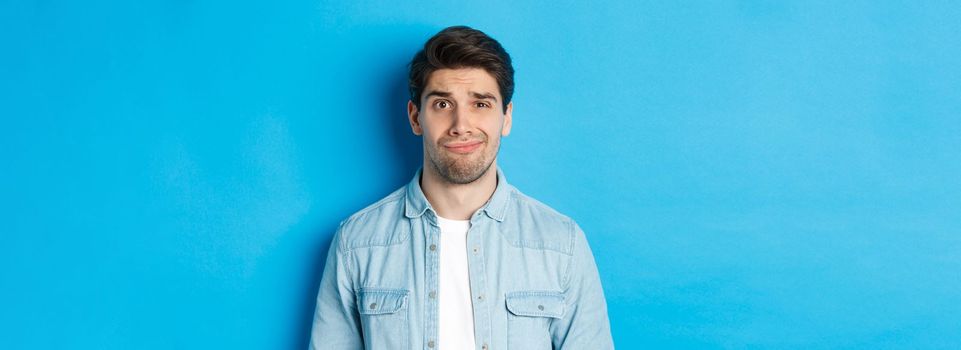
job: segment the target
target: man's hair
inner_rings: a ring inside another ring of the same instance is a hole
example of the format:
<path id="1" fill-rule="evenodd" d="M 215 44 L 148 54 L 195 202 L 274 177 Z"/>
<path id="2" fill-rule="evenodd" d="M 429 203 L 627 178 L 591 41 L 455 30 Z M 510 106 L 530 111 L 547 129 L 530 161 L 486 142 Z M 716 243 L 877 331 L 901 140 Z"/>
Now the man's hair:
<path id="1" fill-rule="evenodd" d="M 480 31 L 466 26 L 451 26 L 440 31 L 426 42 L 423 49 L 417 52 L 409 64 L 409 78 L 408 83 L 411 100 L 419 110 L 421 106 L 421 95 L 431 73 L 440 69 L 481 68 L 494 77 L 498 84 L 502 100 L 502 111 L 506 112 L 507 105 L 511 100 L 514 88 L 514 71 L 509 54 L 504 49 L 499 42 Z"/>

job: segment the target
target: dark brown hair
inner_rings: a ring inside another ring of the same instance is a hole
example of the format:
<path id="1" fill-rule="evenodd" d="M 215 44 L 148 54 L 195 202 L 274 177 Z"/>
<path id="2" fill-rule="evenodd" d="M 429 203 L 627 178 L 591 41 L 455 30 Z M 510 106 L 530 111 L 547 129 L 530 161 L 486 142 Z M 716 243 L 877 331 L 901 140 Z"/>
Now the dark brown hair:
<path id="1" fill-rule="evenodd" d="M 431 73 L 439 69 L 482 68 L 494 77 L 498 84 L 502 100 L 502 111 L 506 112 L 507 105 L 511 100 L 514 88 L 513 76 L 514 72 L 510 56 L 498 42 L 481 31 L 465 26 L 454 26 L 443 29 L 425 43 L 424 48 L 416 53 L 409 65 L 409 78 L 408 83 L 411 101 L 420 109 L 421 95 Z"/>

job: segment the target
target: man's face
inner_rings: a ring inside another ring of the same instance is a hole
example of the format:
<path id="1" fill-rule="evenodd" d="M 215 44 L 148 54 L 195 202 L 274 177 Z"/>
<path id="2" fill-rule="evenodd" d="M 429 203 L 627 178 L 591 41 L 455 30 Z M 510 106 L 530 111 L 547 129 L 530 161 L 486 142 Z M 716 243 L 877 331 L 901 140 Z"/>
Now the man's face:
<path id="1" fill-rule="evenodd" d="M 421 106 L 420 110 L 410 101 L 408 105 L 409 118 L 413 132 L 418 135 L 423 135 L 426 166 L 430 166 L 446 181 L 453 184 L 465 184 L 472 183 L 486 173 L 496 158 L 501 136 L 506 136 L 510 133 L 512 104 L 504 110 L 496 79 L 484 70 L 477 68 L 440 69 L 429 75 L 421 97 Z"/>

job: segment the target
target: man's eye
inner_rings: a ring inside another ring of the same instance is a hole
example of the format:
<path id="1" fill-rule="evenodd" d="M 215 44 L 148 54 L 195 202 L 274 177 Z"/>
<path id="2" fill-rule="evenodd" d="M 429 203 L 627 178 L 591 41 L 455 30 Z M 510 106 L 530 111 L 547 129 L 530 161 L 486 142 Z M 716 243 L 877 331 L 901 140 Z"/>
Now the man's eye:
<path id="1" fill-rule="evenodd" d="M 488 108 L 489 106 L 490 105 L 485 102 L 479 102 L 475 105 L 479 108 Z"/>
<path id="2" fill-rule="evenodd" d="M 450 104 L 446 101 L 440 100 L 442 101 L 439 101 L 435 102 L 435 106 L 439 108 L 444 109 L 450 107 Z"/>

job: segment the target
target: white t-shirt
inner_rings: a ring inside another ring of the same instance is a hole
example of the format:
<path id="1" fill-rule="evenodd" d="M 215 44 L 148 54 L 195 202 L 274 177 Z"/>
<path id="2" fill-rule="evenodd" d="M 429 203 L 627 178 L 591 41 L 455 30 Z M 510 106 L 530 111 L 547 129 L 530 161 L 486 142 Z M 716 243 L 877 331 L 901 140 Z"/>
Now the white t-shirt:
<path id="1" fill-rule="evenodd" d="M 468 267 L 467 234 L 471 222 L 467 220 L 451 220 L 438 217 L 438 223 L 440 227 L 439 280 L 438 303 L 439 310 L 438 331 L 438 350 L 475 349 L 474 328 L 472 304 Z"/>

